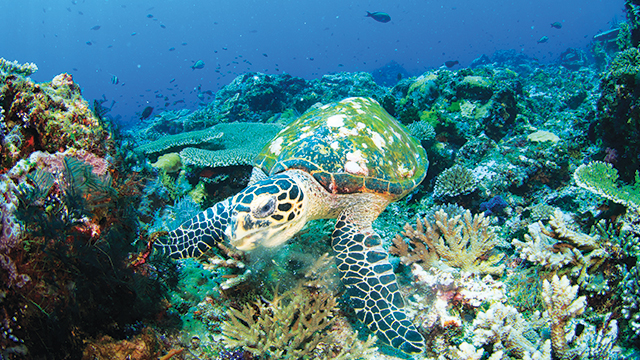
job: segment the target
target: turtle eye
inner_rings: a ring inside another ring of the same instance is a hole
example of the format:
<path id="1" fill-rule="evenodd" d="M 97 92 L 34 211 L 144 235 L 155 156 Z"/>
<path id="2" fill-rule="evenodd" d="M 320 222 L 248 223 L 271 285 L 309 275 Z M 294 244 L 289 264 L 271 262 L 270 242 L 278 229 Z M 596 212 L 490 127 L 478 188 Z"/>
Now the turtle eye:
<path id="1" fill-rule="evenodd" d="M 257 206 L 253 211 L 253 215 L 257 218 L 262 218 L 266 217 L 270 215 L 275 211 L 276 205 L 276 198 L 272 196 L 267 198 L 260 201 Z"/>

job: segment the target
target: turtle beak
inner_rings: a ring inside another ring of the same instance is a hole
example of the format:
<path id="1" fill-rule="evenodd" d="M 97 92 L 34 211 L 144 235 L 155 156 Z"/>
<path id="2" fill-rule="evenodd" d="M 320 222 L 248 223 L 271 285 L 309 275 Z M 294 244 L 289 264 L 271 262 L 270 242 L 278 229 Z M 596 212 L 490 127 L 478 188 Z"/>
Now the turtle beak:
<path id="1" fill-rule="evenodd" d="M 254 250 L 263 239 L 268 234 L 260 231 L 256 232 L 256 224 L 248 214 L 239 214 L 235 211 L 225 230 L 225 234 L 229 240 L 230 244 L 236 248 L 243 251 Z"/>

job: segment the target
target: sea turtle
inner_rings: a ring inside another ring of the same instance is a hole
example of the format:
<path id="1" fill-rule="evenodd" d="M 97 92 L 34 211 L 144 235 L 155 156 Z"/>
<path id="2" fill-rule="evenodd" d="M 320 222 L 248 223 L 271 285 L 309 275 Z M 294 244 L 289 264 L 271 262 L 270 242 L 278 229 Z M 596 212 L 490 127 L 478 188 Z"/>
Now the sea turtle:
<path id="1" fill-rule="evenodd" d="M 410 354 L 422 352 L 424 340 L 403 312 L 405 304 L 396 282 L 396 278 L 380 237 L 372 227 L 372 223 L 388 204 L 405 196 L 423 180 L 428 166 L 428 161 L 424 150 L 412 136 L 372 98 L 354 97 L 310 110 L 281 131 L 257 156 L 251 184 L 238 194 L 216 204 L 169 233 L 167 238 L 157 243 L 156 247 L 173 258 L 198 257 L 220 241 L 227 241 L 240 250 L 250 250 L 258 246 L 272 247 L 283 243 L 303 228 L 308 220 L 337 218 L 331 241 L 341 279 L 346 288 L 357 317 L 379 337 L 395 348 Z"/>

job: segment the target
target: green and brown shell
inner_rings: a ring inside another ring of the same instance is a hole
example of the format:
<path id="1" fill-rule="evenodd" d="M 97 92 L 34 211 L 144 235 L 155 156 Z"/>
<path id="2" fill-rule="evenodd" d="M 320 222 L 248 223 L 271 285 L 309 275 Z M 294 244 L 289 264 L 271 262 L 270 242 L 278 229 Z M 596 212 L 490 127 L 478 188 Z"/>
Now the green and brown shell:
<path id="1" fill-rule="evenodd" d="M 415 138 L 374 100 L 370 98 L 355 97 L 322 106 L 307 112 L 280 132 L 270 143 L 265 146 L 255 160 L 255 164 L 269 176 L 290 169 L 298 169 L 308 172 L 331 193 L 340 194 L 370 192 L 397 197 L 402 197 L 422 181 L 426 173 L 428 162 L 425 151 Z"/>

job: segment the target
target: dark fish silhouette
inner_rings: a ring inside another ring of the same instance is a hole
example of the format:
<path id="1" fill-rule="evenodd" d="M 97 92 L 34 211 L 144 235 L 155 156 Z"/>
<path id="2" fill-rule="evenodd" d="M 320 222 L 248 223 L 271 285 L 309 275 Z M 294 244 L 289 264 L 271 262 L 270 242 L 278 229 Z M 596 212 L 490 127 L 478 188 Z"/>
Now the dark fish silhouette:
<path id="1" fill-rule="evenodd" d="M 141 112 L 140 120 L 143 120 L 148 118 L 152 113 L 154 108 L 150 106 L 146 106 L 148 107 L 145 107 L 142 113 Z"/>
<path id="2" fill-rule="evenodd" d="M 450 61 L 445 61 L 445 63 L 444 63 L 447 68 L 450 68 L 454 66 L 459 64 L 459 61 L 455 60 L 448 60 Z"/>
<path id="3" fill-rule="evenodd" d="M 168 51 L 175 51 L 176 50 L 175 47 L 171 47 L 171 49 L 170 47 Z"/>
<path id="4" fill-rule="evenodd" d="M 91 41 L 87 41 L 86 44 L 90 46 L 92 45 L 92 42 Z"/>
<path id="5" fill-rule="evenodd" d="M 145 17 L 150 18 L 152 18 L 155 17 L 151 14 L 149 14 Z"/>
<path id="6" fill-rule="evenodd" d="M 366 17 L 370 17 L 379 22 L 386 23 L 390 21 L 391 20 L 390 16 L 386 13 L 382 12 L 374 12 L 372 13 L 367 11 L 367 13 Z"/>
<path id="7" fill-rule="evenodd" d="M 191 68 L 193 69 L 191 70 L 200 69 L 204 68 L 205 64 L 204 62 L 205 61 L 199 60 L 195 62 L 195 63 Z"/>
<path id="8" fill-rule="evenodd" d="M 93 26 L 90 30 L 98 30 L 102 27 L 99 25 L 95 25 L 97 26 Z"/>
<path id="9" fill-rule="evenodd" d="M 540 43 L 544 43 L 548 42 L 549 38 L 546 36 L 543 36 L 536 42 L 540 44 Z"/>
<path id="10" fill-rule="evenodd" d="M 554 22 L 550 24 L 552 28 L 560 29 L 562 28 L 562 24 L 559 22 Z"/>
<path id="11" fill-rule="evenodd" d="M 116 75 L 112 75 L 111 82 L 112 84 L 117 85 L 119 82 L 119 80 L 117 76 Z"/>

